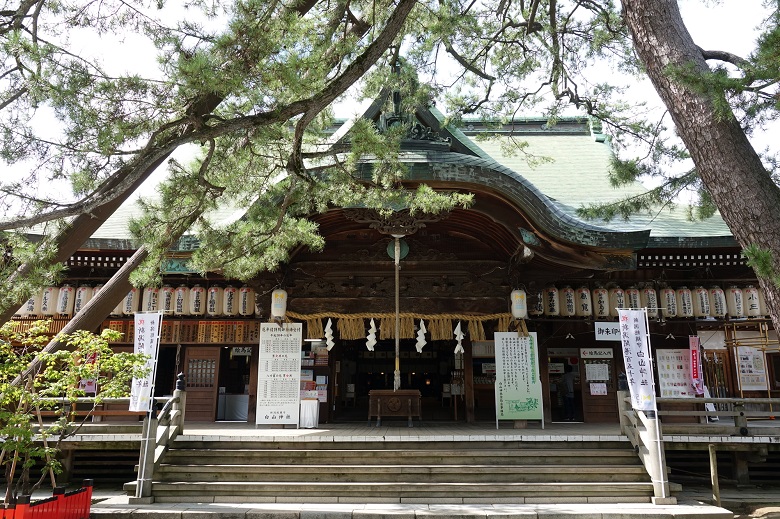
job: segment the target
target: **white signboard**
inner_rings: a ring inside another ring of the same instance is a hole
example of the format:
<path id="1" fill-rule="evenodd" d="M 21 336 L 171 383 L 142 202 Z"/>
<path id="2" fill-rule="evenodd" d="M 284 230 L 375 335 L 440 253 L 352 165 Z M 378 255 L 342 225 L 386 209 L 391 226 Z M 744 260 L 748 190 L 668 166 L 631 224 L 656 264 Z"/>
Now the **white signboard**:
<path id="1" fill-rule="evenodd" d="M 261 323 L 260 336 L 256 424 L 299 424 L 299 411 L 302 339 L 302 323 L 284 323 L 282 327 L 275 323 Z"/>
<path id="2" fill-rule="evenodd" d="M 690 398 L 695 398 L 695 393 L 692 385 L 691 362 L 690 349 L 665 349 L 661 350 L 656 350 L 656 357 L 659 381 L 659 392 L 661 397 Z"/>
<path id="3" fill-rule="evenodd" d="M 580 355 L 583 360 L 592 359 L 609 359 L 613 358 L 613 347 L 604 347 L 602 348 L 582 348 L 580 351 Z"/>
<path id="4" fill-rule="evenodd" d="M 495 353 L 496 373 L 495 394 L 497 420 L 543 420 L 542 395 L 542 388 L 539 372 L 537 333 L 531 332 L 528 337 L 519 336 L 516 332 L 498 332 L 494 334 L 495 340 Z"/>
<path id="5" fill-rule="evenodd" d="M 619 322 L 594 322 L 595 332 L 595 340 L 600 341 L 621 341 L 621 331 Z"/>
<path id="6" fill-rule="evenodd" d="M 630 390 L 632 405 L 634 409 L 649 411 L 656 411 L 656 406 L 651 359 L 649 352 L 649 337 L 647 326 L 646 310 L 628 310 L 618 309 L 622 345 L 628 385 Z"/>
<path id="7" fill-rule="evenodd" d="M 764 354 L 760 349 L 749 346 L 740 346 L 735 349 L 737 358 L 739 386 L 742 391 L 767 391 L 768 387 L 766 370 L 764 358 Z"/>
<path id="8" fill-rule="evenodd" d="M 162 312 L 135 312 L 134 317 L 134 353 L 148 356 L 146 367 L 148 371 L 146 376 L 142 378 L 132 378 L 129 411 L 150 411 L 152 406 L 160 337 L 160 332 L 162 320 Z"/>

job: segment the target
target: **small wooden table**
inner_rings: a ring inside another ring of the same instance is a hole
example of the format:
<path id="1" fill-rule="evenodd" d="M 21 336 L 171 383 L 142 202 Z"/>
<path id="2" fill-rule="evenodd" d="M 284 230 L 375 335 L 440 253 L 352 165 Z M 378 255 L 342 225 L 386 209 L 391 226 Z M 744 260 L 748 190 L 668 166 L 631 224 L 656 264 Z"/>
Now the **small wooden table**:
<path id="1" fill-rule="evenodd" d="M 370 425 L 372 416 L 377 416 L 377 421 L 376 425 L 380 427 L 382 417 L 401 417 L 406 416 L 408 419 L 408 426 L 413 428 L 412 417 L 415 416 L 421 420 L 421 395 L 419 390 L 371 390 L 369 393 L 369 400 L 368 423 Z"/>

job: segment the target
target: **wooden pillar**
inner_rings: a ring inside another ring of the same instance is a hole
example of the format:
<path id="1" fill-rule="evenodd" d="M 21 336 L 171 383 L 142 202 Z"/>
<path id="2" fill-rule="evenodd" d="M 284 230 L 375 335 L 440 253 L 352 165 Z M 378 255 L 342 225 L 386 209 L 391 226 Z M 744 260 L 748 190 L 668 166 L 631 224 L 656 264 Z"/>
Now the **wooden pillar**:
<path id="1" fill-rule="evenodd" d="M 256 423 L 257 391 L 258 380 L 259 350 L 259 345 L 252 346 L 252 352 L 250 358 L 250 369 L 248 399 L 247 423 Z"/>
<path id="2" fill-rule="evenodd" d="M 473 363 L 472 346 L 470 338 L 468 336 L 463 339 L 464 353 L 463 357 L 464 363 L 464 381 L 465 417 L 467 423 L 475 423 L 475 404 L 473 378 Z"/>
<path id="3" fill-rule="evenodd" d="M 743 452 L 732 452 L 733 466 L 733 478 L 741 485 L 748 485 L 750 482 L 747 457 L 749 453 Z"/>

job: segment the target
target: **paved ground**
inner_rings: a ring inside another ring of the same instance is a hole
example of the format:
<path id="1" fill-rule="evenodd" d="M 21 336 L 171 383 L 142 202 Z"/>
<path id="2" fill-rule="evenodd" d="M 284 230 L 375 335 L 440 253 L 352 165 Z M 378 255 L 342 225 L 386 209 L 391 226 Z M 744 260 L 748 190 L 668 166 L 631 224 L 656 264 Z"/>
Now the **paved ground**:
<path id="1" fill-rule="evenodd" d="M 519 518 L 536 519 L 576 518 L 583 519 L 657 519 L 694 518 L 730 519 L 735 518 L 780 519 L 780 487 L 774 490 L 746 489 L 722 489 L 722 507 L 711 506 L 712 495 L 709 489 L 684 488 L 675 506 L 626 503 L 592 504 L 515 504 L 501 503 L 460 505 L 307 503 L 304 496 L 300 504 L 202 503 L 131 505 L 121 491 L 96 489 L 92 519 L 140 519 L 145 517 L 156 519 L 195 519 L 206 518 L 249 519 L 407 519 L 426 518 L 483 519 Z M 416 424 L 414 428 L 393 426 L 369 427 L 365 424 L 326 425 L 316 429 L 272 429 L 258 430 L 253 424 L 239 423 L 187 424 L 182 436 L 189 439 L 229 439 L 234 441 L 263 439 L 273 441 L 301 442 L 314 441 L 484 441 L 488 440 L 627 441 L 616 424 L 551 424 L 543 430 L 538 424 L 529 425 L 528 429 L 514 429 L 502 423 L 499 429 L 483 425 Z M 748 437 L 721 437 L 720 442 L 774 443 L 779 439 L 768 432 Z M 668 441 L 713 441 L 710 437 L 664 437 Z"/>
<path id="2" fill-rule="evenodd" d="M 127 498 L 118 490 L 96 490 L 91 519 L 195 519 L 208 518 L 245 519 L 410 519 L 425 518 L 488 519 L 514 518 L 537 519 L 577 518 L 582 519 L 733 519 L 780 519 L 780 489 L 724 489 L 722 493 L 722 507 L 710 506 L 711 494 L 707 488 L 686 489 L 679 497 L 676 506 L 628 503 L 590 504 L 475 504 L 471 505 L 361 504 L 311 503 L 289 504 L 223 504 L 205 503 L 130 505 Z"/>

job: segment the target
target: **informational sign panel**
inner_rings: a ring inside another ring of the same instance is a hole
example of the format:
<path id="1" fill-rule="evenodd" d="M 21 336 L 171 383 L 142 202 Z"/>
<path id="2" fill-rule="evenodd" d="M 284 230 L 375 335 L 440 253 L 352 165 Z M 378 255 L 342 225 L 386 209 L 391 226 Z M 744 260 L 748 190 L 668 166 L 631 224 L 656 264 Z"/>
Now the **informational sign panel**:
<path id="1" fill-rule="evenodd" d="M 150 411 L 153 403 L 154 382 L 156 374 L 162 318 L 162 312 L 135 312 L 134 317 L 134 353 L 147 355 L 149 357 L 146 364 L 147 372 L 146 376 L 142 378 L 132 378 L 129 411 Z"/>
<path id="2" fill-rule="evenodd" d="M 695 392 L 692 384 L 691 363 L 690 349 L 664 349 L 662 350 L 656 350 L 656 357 L 659 381 L 659 393 L 661 397 L 688 398 L 695 398 Z"/>
<path id="3" fill-rule="evenodd" d="M 763 350 L 749 346 L 740 346 L 735 349 L 737 358 L 739 386 L 742 391 L 767 391 L 768 388 L 764 354 Z"/>
<path id="4" fill-rule="evenodd" d="M 497 420 L 543 420 L 542 393 L 542 387 L 540 379 L 537 334 L 532 332 L 526 337 L 520 336 L 515 332 L 496 332 L 495 337 L 495 356 L 496 372 L 495 395 Z"/>
<path id="5" fill-rule="evenodd" d="M 262 323 L 260 331 L 258 382 L 256 424 L 295 424 L 299 423 L 302 337 L 302 323 L 284 323 L 282 327 L 275 323 Z"/>
<path id="6" fill-rule="evenodd" d="M 595 338 L 596 341 L 620 341 L 621 339 L 620 324 L 615 322 L 594 322 Z"/>
<path id="7" fill-rule="evenodd" d="M 656 406 L 651 359 L 649 352 L 649 336 L 647 328 L 646 310 L 628 310 L 618 309 L 622 346 L 628 384 L 633 408 L 646 411 L 656 411 Z"/>

